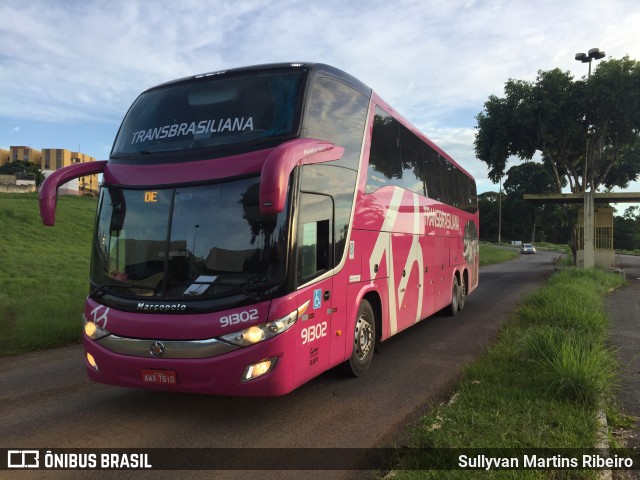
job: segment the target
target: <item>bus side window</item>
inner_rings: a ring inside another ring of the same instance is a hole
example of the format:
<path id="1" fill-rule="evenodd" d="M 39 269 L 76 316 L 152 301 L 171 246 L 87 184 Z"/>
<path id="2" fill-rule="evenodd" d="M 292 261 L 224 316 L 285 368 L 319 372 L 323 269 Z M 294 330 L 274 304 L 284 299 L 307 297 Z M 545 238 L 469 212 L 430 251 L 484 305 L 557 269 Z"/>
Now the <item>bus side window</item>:
<path id="1" fill-rule="evenodd" d="M 301 284 L 311 280 L 327 271 L 331 268 L 333 258 L 333 230 L 332 226 L 333 220 L 333 202 L 330 196 L 305 193 L 301 193 L 300 211 L 298 229 L 298 283 Z"/>
<path id="2" fill-rule="evenodd" d="M 385 186 L 398 186 L 404 188 L 402 160 L 401 161 L 399 130 L 400 123 L 389 114 L 379 107 L 376 107 L 371 142 L 369 162 L 367 176 L 366 193 L 371 193 Z"/>

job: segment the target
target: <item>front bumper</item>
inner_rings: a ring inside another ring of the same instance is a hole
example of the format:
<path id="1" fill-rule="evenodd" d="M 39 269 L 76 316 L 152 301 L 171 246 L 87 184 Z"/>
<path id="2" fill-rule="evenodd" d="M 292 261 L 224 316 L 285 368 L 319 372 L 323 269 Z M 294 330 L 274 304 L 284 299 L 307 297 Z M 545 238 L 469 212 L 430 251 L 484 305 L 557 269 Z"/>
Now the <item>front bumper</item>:
<path id="1" fill-rule="evenodd" d="M 85 365 L 89 376 L 92 380 L 102 383 L 126 387 L 167 391 L 236 396 L 276 396 L 288 393 L 295 388 L 293 355 L 285 355 L 288 336 L 284 334 L 251 347 L 237 348 L 230 346 L 232 351 L 223 352 L 203 358 L 155 358 L 149 353 L 145 356 L 128 353 L 114 352 L 85 336 L 84 341 L 85 352 L 92 356 L 97 367 L 91 366 L 85 356 Z M 243 381 L 243 376 L 248 366 L 269 358 L 277 358 L 275 365 L 269 373 L 253 380 Z M 142 372 L 146 370 L 162 370 L 175 372 L 176 384 L 149 383 L 144 381 Z M 135 351 L 140 353 L 143 343 L 148 350 L 155 340 L 129 340 L 136 345 Z M 184 346 L 185 342 L 179 342 Z M 168 344 L 172 342 L 162 342 Z"/>

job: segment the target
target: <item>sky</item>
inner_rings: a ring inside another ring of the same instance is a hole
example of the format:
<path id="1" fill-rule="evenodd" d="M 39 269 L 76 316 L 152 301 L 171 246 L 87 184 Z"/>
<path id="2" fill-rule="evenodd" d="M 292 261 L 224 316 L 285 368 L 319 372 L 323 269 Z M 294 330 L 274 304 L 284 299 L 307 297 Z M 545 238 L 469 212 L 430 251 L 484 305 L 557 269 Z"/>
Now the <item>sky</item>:
<path id="1" fill-rule="evenodd" d="M 0 9 L 0 149 L 23 144 L 37 149 L 63 148 L 107 159 L 119 124 L 131 103 L 143 90 L 166 81 L 196 74 L 243 66 L 279 62 L 321 62 L 340 68 L 364 82 L 450 155 L 476 178 L 479 192 L 499 190 L 487 177 L 487 166 L 474 157 L 475 120 L 490 95 L 504 96 L 504 83 L 510 79 L 534 81 L 538 71 L 559 68 L 579 78 L 587 75 L 588 66 L 573 59 L 576 53 L 599 47 L 608 57 L 640 59 L 640 3 L 636 0 L 346 0 L 57 0 L 1 0 Z M 640 191 L 640 182 L 633 182 L 627 191 Z"/>

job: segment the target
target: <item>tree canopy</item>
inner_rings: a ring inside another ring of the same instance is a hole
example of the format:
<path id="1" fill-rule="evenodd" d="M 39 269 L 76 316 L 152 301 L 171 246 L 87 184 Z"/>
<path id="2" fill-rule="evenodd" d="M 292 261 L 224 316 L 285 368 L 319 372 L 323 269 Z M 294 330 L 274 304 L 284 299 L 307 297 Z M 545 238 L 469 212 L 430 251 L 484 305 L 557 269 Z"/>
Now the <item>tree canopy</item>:
<path id="1" fill-rule="evenodd" d="M 475 142 L 475 155 L 489 166 L 489 179 L 495 182 L 504 175 L 508 158 L 514 156 L 524 161 L 531 160 L 538 151 L 543 161 L 552 173 L 556 192 L 560 192 L 567 182 L 573 192 L 618 186 L 624 188 L 640 174 L 640 63 L 625 57 L 600 62 L 591 77 L 575 80 L 569 73 L 557 69 L 539 72 L 535 82 L 512 79 L 505 83 L 505 97 L 490 96 L 477 118 L 477 132 Z"/>
<path id="2" fill-rule="evenodd" d="M 44 175 L 40 169 L 36 164 L 30 162 L 17 160 L 19 161 L 9 162 L 0 168 L 0 174 L 14 175 L 33 176 L 38 186 L 44 181 Z"/>
<path id="3" fill-rule="evenodd" d="M 534 242 L 539 241 L 548 241 L 556 243 L 565 243 L 569 238 L 569 233 L 563 220 L 560 207 L 556 205 L 536 205 L 522 199 L 522 193 L 549 193 L 555 190 L 553 178 L 546 165 L 535 162 L 527 162 L 511 167 L 506 173 L 506 178 L 503 184 L 505 193 L 502 194 L 502 238 Z M 498 226 L 499 194 L 494 192 L 486 192 L 478 196 L 478 204 L 480 212 L 480 231 L 481 239 L 492 241 L 498 238 Z"/>

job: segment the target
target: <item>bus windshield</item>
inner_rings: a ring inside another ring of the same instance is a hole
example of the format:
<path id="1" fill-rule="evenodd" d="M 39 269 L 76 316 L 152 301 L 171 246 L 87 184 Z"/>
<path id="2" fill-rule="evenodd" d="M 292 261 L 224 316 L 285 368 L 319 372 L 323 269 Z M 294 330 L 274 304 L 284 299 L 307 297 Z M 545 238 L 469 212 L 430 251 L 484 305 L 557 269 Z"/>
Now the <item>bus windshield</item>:
<path id="1" fill-rule="evenodd" d="M 259 190 L 259 176 L 253 178 L 203 186 L 149 190 L 128 189 L 110 186 L 101 190 L 92 254 L 91 278 L 92 286 L 104 292 L 128 296 L 147 296 L 163 298 L 197 299 L 243 294 L 250 296 L 255 292 L 282 281 L 284 277 L 287 228 L 286 211 L 276 215 L 260 214 L 258 198 Z"/>
<path id="2" fill-rule="evenodd" d="M 134 103 L 125 117 L 111 152 L 112 157 L 182 151 L 203 148 L 209 148 L 250 141 L 258 141 L 291 134 L 296 127 L 298 99 L 302 88 L 304 70 L 287 71 L 275 71 L 225 78 L 214 75 L 159 87 L 144 92 Z"/>

